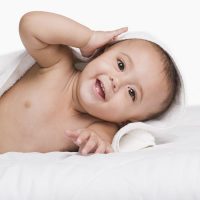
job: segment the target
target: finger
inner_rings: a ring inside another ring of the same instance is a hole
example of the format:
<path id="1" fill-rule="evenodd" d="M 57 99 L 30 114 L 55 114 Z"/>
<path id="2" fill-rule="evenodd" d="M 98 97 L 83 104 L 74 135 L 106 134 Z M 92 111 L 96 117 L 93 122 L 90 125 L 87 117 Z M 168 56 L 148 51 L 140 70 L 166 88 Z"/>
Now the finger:
<path id="1" fill-rule="evenodd" d="M 127 31 L 128 31 L 128 27 L 122 27 L 124 28 L 120 28 L 113 31 L 110 31 L 109 35 L 110 41 L 111 42 L 112 42 L 116 41 L 118 36 L 123 33 Z"/>
<path id="2" fill-rule="evenodd" d="M 84 156 L 85 155 L 89 153 L 92 153 L 92 151 L 97 145 L 97 141 L 95 137 L 91 136 L 83 148 L 82 148 L 81 152 Z"/>
<path id="3" fill-rule="evenodd" d="M 98 145 L 97 149 L 96 149 L 95 153 L 105 153 L 106 149 L 106 145 L 105 142 L 100 142 Z"/>
<path id="4" fill-rule="evenodd" d="M 116 40 L 118 38 L 116 37 L 123 33 L 128 31 L 128 27 L 122 27 L 124 28 L 117 29 L 113 31 L 112 32 L 112 40 Z"/>
<path id="5" fill-rule="evenodd" d="M 83 131 L 85 130 L 81 131 L 81 133 L 78 137 L 76 141 L 77 144 L 80 145 L 83 143 L 87 142 L 88 138 L 89 140 L 90 134 L 88 131 Z"/>
<path id="6" fill-rule="evenodd" d="M 65 131 L 65 135 L 69 138 L 76 144 L 76 141 L 80 134 L 80 129 L 76 130 L 67 130 Z"/>
<path id="7" fill-rule="evenodd" d="M 114 152 L 113 148 L 109 145 L 107 145 L 105 152 L 106 153 L 113 153 Z"/>
<path id="8" fill-rule="evenodd" d="M 72 138 L 77 138 L 78 137 L 80 133 L 76 132 L 78 131 L 72 130 L 66 130 L 65 133 L 66 136 Z"/>
<path id="9" fill-rule="evenodd" d="M 124 27 L 120 28 L 116 30 L 115 29 L 115 34 L 118 35 L 128 31 L 128 27 Z"/>

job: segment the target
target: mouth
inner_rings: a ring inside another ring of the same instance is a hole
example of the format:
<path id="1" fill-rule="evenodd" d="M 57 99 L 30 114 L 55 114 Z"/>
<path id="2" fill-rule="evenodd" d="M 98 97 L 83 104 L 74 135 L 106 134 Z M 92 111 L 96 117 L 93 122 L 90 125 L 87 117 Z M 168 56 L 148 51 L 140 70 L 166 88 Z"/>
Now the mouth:
<path id="1" fill-rule="evenodd" d="M 95 85 L 95 89 L 98 95 L 104 100 L 105 100 L 105 89 L 103 83 L 98 79 L 96 79 Z"/>

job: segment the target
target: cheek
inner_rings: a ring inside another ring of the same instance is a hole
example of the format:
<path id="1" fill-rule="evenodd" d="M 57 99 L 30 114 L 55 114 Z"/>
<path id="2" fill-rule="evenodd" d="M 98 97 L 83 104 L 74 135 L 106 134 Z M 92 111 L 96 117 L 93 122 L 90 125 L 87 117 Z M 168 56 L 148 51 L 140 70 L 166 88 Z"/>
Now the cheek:
<path id="1" fill-rule="evenodd" d="M 114 111 L 113 114 L 116 115 L 121 116 L 121 119 L 126 120 L 132 116 L 136 113 L 139 107 L 139 105 L 138 105 L 132 101 L 130 96 L 129 95 L 127 90 L 125 89 L 118 94 L 118 96 L 116 93 L 115 99 L 114 97 L 110 103 L 111 103 L 109 108 L 113 110 Z"/>
<path id="2" fill-rule="evenodd" d="M 122 116 L 126 115 L 128 110 L 130 107 L 128 102 L 126 98 L 127 96 L 124 95 L 124 93 L 117 93 L 119 94 L 115 94 L 115 95 L 109 102 L 109 109 L 112 110 L 113 110 L 113 114 L 116 115 L 114 114 L 118 115 L 122 115 Z"/>
<path id="3" fill-rule="evenodd" d="M 84 105 L 88 104 L 91 105 L 89 104 L 94 104 L 96 99 L 94 94 L 93 87 L 94 83 L 94 79 L 89 79 L 91 80 L 85 80 L 81 82 L 80 81 L 79 90 L 79 98 L 82 104 Z"/>
<path id="4" fill-rule="evenodd" d="M 99 72 L 103 73 L 101 72 L 107 72 L 111 67 L 112 66 L 113 66 L 112 60 L 111 58 L 107 58 L 107 59 L 102 58 L 100 59 L 94 60 L 90 62 L 88 66 L 92 72 L 93 71 L 97 73 Z"/>

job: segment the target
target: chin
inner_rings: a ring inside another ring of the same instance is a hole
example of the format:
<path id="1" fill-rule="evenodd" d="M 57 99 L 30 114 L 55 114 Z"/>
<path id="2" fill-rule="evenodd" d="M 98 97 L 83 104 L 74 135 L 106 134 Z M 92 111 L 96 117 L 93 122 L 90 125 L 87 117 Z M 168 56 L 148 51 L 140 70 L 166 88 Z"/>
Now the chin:
<path id="1" fill-rule="evenodd" d="M 96 79 L 92 79 L 90 80 L 89 80 L 82 82 L 79 88 L 79 98 L 81 102 L 81 103 L 83 106 L 90 105 L 99 106 L 105 102 L 96 92 L 95 89 L 95 85 Z"/>

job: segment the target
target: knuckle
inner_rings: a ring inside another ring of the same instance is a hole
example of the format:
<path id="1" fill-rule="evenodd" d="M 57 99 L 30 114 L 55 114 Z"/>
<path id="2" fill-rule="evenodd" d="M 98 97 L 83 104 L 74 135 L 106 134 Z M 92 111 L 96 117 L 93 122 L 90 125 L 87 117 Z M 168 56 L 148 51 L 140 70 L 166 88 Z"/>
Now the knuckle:
<path id="1" fill-rule="evenodd" d="M 94 131 L 90 130 L 90 133 L 91 137 L 95 137 L 96 135 L 96 133 Z"/>
<path id="2" fill-rule="evenodd" d="M 88 130 L 84 129 L 81 129 L 81 135 L 84 135 L 88 133 Z"/>
<path id="3" fill-rule="evenodd" d="M 89 148 L 93 148 L 94 147 L 96 143 L 93 141 L 91 141 L 87 143 L 86 147 Z"/>
<path id="4" fill-rule="evenodd" d="M 106 148 L 105 149 L 105 144 L 103 143 L 98 147 L 97 152 L 100 153 L 104 153 Z"/>
<path id="5" fill-rule="evenodd" d="M 93 143 L 89 143 L 88 145 L 87 143 L 86 149 L 90 149 L 93 148 L 94 144 Z"/>
<path id="6" fill-rule="evenodd" d="M 83 130 L 80 135 L 81 136 L 79 137 L 84 139 L 88 137 L 89 133 L 87 130 Z"/>
<path id="7" fill-rule="evenodd" d="M 77 131 L 76 129 L 77 133 L 81 134 L 84 130 L 85 129 L 77 129 Z"/>

